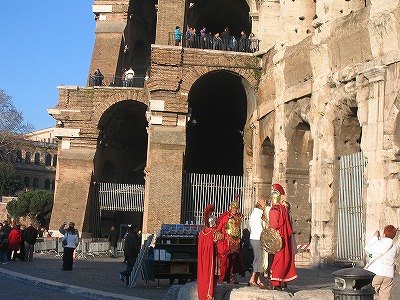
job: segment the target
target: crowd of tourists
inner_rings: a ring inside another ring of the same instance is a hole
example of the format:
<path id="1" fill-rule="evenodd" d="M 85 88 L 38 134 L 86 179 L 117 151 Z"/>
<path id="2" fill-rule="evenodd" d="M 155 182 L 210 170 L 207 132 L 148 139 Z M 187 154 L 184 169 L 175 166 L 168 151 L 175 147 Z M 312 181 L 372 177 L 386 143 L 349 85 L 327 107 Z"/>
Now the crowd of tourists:
<path id="1" fill-rule="evenodd" d="M 179 26 L 176 26 L 174 34 L 175 46 L 181 46 L 189 48 L 194 48 L 218 50 L 228 51 L 245 52 L 253 53 L 259 50 L 259 40 L 255 37 L 254 33 L 250 33 L 248 37 L 245 31 L 241 31 L 240 36 L 236 36 L 231 34 L 229 27 L 224 28 L 223 32 L 212 33 L 206 30 L 206 26 L 202 28 L 198 34 L 195 28 L 188 28 L 185 34 L 185 40 Z"/>

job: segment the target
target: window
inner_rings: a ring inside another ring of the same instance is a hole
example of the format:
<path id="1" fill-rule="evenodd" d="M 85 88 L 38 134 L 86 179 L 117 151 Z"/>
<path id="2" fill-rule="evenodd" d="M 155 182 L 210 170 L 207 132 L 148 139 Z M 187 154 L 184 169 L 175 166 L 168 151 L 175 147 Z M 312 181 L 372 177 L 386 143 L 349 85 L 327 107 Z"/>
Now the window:
<path id="1" fill-rule="evenodd" d="M 53 156 L 53 165 L 54 167 L 57 166 L 57 154 Z"/>
<path id="2" fill-rule="evenodd" d="M 52 159 L 51 154 L 47 154 L 45 160 L 45 165 L 47 166 L 51 166 L 51 163 Z"/>
<path id="3" fill-rule="evenodd" d="M 40 154 L 39 153 L 35 153 L 35 157 L 34 162 L 36 164 L 40 164 Z"/>
<path id="4" fill-rule="evenodd" d="M 47 190 L 51 189 L 50 188 L 50 180 L 49 179 L 45 179 L 44 185 L 44 189 Z"/>
<path id="5" fill-rule="evenodd" d="M 31 153 L 30 152 L 26 152 L 25 157 L 25 163 L 30 164 L 31 162 Z"/>
<path id="6" fill-rule="evenodd" d="M 29 177 L 25 177 L 24 180 L 24 186 L 27 188 L 31 187 L 30 186 L 30 178 Z"/>
<path id="7" fill-rule="evenodd" d="M 39 188 L 39 180 L 36 176 L 33 180 L 33 189 L 35 190 Z"/>

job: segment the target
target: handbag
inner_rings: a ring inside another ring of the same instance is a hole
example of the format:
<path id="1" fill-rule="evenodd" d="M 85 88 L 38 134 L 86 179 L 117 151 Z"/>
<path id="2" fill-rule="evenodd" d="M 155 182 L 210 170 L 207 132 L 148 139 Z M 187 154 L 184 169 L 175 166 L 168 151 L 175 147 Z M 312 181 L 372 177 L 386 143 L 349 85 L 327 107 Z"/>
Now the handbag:
<path id="1" fill-rule="evenodd" d="M 67 239 L 66 239 L 62 241 L 62 246 L 65 247 L 68 243 Z M 68 238 L 68 234 L 67 232 L 67 236 Z"/>
<path id="2" fill-rule="evenodd" d="M 383 253 L 382 253 L 374 259 L 369 261 L 364 267 L 363 269 L 368 269 L 368 267 L 378 260 L 380 258 L 385 254 L 393 247 L 393 242 L 392 245 Z"/>

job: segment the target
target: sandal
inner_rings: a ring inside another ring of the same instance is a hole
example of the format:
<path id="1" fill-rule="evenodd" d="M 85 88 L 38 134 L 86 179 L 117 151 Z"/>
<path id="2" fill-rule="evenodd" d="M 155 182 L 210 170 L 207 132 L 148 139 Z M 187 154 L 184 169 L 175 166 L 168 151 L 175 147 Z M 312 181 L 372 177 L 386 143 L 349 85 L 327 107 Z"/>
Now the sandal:
<path id="1" fill-rule="evenodd" d="M 248 286 L 256 287 L 260 287 L 259 286 L 256 282 L 248 282 Z"/>

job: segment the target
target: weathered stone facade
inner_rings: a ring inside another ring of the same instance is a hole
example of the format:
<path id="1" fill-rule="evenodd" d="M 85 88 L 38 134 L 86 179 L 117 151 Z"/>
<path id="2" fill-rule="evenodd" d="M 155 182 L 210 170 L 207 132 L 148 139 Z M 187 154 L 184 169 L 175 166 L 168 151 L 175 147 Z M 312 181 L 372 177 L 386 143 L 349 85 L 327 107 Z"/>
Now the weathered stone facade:
<path id="1" fill-rule="evenodd" d="M 147 108 L 147 145 L 141 149 L 146 153 L 145 181 L 146 185 L 143 233 L 156 232 L 162 223 L 180 223 L 182 178 L 188 147 L 188 118 L 198 103 L 215 104 L 199 108 L 204 116 L 215 119 L 213 112 L 219 105 L 219 97 L 211 98 L 206 92 L 232 79 L 231 74 L 241 79 L 233 84 L 243 92 L 245 112 L 243 116 L 243 174 L 251 178 L 255 188 L 255 197 L 268 197 L 271 183 L 280 182 L 286 189 L 300 243 L 311 243 L 312 260 L 315 265 L 330 262 L 336 258 L 338 200 L 339 196 L 339 157 L 362 151 L 367 160 L 363 193 L 363 223 L 365 240 L 375 230 L 389 223 L 400 228 L 399 171 L 400 128 L 399 117 L 399 65 L 400 1 L 373 0 L 269 1 L 244 0 L 220 1 L 231 12 L 244 9 L 252 21 L 252 31 L 261 39 L 260 50 L 255 54 L 185 48 L 170 46 L 167 36 L 178 25 L 182 28 L 189 26 L 199 29 L 209 20 L 200 13 L 207 10 L 207 2 L 193 0 L 194 6 L 184 1 L 148 1 L 143 7 L 134 1 L 95 0 L 94 8 L 97 18 L 96 37 L 90 73 L 100 66 L 104 74 L 117 77 L 123 68 L 136 64 L 139 75 L 150 70 L 150 78 L 142 88 L 96 87 L 60 87 L 59 104 L 48 112 L 63 124 L 58 135 L 61 140 L 57 175 L 56 198 L 51 224 L 55 228 L 67 217 L 74 220 L 83 231 L 90 232 L 89 223 L 92 184 L 102 175 L 97 170 L 112 152 L 103 152 L 96 161 L 96 153 L 102 146 L 102 131 L 110 137 L 109 122 L 101 119 L 105 113 L 120 102 L 137 103 L 131 115 L 144 104 Z M 218 110 L 221 118 L 230 122 L 230 99 L 225 99 L 224 106 Z M 221 16 L 216 21 L 234 28 L 247 27 L 248 23 L 238 24 Z M 147 68 L 137 61 L 137 57 L 147 57 L 146 52 L 151 58 Z M 148 30 L 153 24 L 155 32 Z"/>

